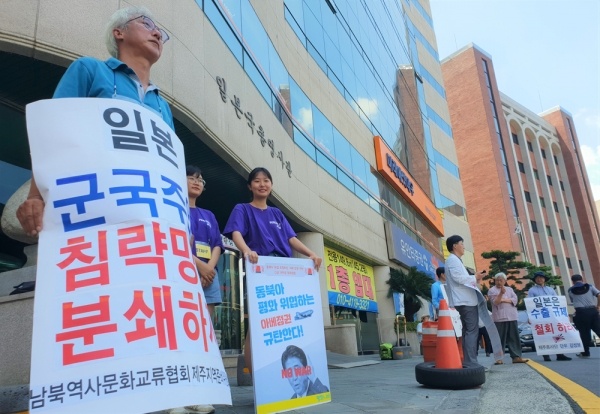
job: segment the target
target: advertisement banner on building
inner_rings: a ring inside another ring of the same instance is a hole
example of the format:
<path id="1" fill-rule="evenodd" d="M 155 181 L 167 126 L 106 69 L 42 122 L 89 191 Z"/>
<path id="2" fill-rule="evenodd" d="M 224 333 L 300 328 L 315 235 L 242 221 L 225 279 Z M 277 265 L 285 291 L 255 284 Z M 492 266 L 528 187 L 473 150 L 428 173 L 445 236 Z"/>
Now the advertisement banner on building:
<path id="1" fill-rule="evenodd" d="M 388 257 L 392 260 L 407 267 L 415 267 L 419 270 L 425 272 L 435 279 L 435 272 L 436 268 L 444 265 L 436 257 L 419 244 L 392 222 L 386 221 L 384 226 L 386 234 L 388 250 Z"/>
<path id="2" fill-rule="evenodd" d="M 378 308 L 375 289 L 373 268 L 355 259 L 328 247 L 325 247 L 325 262 L 328 285 L 328 298 L 330 305 L 339 306 L 359 310 L 373 312 L 378 312 Z"/>
<path id="3" fill-rule="evenodd" d="M 319 277 L 312 260 L 304 259 L 260 256 L 257 264 L 246 263 L 246 277 L 252 349 L 252 359 L 255 405 L 257 414 L 281 412 L 331 402 L 331 397 L 328 372 Z"/>
<path id="4" fill-rule="evenodd" d="M 537 354 L 542 355 L 558 354 L 580 352 L 584 351 L 580 336 L 578 332 L 569 321 L 566 299 L 564 296 L 540 296 L 531 298 L 525 298 L 525 303 L 530 323 Z"/>
<path id="5" fill-rule="evenodd" d="M 395 189 L 438 234 L 440 236 L 444 236 L 443 221 L 439 211 L 427 194 L 418 184 L 403 165 L 394 152 L 389 148 L 381 137 L 375 136 L 374 141 L 377 170 L 384 178 Z"/>
<path id="6" fill-rule="evenodd" d="M 30 390 L 30 413 L 116 412 L 141 413 L 201 403 L 231 404 L 231 393 L 191 250 L 184 152 L 181 142 L 159 115 L 136 104 L 116 99 L 79 99 L 42 100 L 27 106 L 26 114 L 34 177 L 45 202 L 42 231 L 39 238 L 36 291 L 34 309 Z"/>

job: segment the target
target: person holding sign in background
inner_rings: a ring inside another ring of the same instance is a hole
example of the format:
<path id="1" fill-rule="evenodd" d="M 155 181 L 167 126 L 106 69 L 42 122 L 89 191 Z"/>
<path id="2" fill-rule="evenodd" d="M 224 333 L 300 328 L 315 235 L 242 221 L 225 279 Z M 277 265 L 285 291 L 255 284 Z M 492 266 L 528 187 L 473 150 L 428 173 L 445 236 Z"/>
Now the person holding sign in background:
<path id="1" fill-rule="evenodd" d="M 549 278 L 543 271 L 538 271 L 534 273 L 533 278 L 532 278 L 536 286 L 531 287 L 528 292 L 528 297 L 549 296 L 556 296 L 555 290 L 551 287 L 545 285 Z M 568 361 L 572 359 L 563 354 L 556 354 L 556 361 Z M 543 359 L 547 362 L 551 360 L 549 355 L 543 355 Z"/>
<path id="2" fill-rule="evenodd" d="M 165 122 L 174 130 L 173 117 L 168 103 L 160 96 L 158 87 L 150 81 L 150 72 L 152 65 L 158 61 L 162 53 L 163 46 L 169 39 L 169 35 L 155 24 L 152 14 L 144 7 L 130 7 L 115 11 L 107 25 L 105 35 L 107 49 L 112 57 L 105 61 L 90 57 L 79 58 L 71 64 L 61 79 L 52 98 L 116 98 L 136 102 L 160 114 Z M 35 182 L 35 177 L 32 177 L 29 193 L 26 200 L 17 208 L 17 217 L 27 235 L 36 236 L 42 229 L 42 220 L 44 208 L 44 201 Z"/>
<path id="3" fill-rule="evenodd" d="M 247 260 L 254 264 L 258 262 L 258 256 L 292 257 L 292 249 L 312 259 L 317 270 L 321 266 L 322 259 L 299 240 L 284 215 L 279 209 L 267 205 L 267 199 L 271 193 L 273 184 L 271 174 L 266 168 L 258 167 L 250 172 L 247 182 L 248 188 L 252 194 L 252 199 L 250 203 L 237 204 L 234 208 L 225 227 L 223 234 L 234 241 L 236 246 Z M 248 329 L 245 341 L 245 348 L 244 355 L 246 367 L 251 371 L 251 356 L 250 333 Z"/>
<path id="4" fill-rule="evenodd" d="M 581 358 L 586 358 L 590 357 L 591 329 L 600 337 L 600 291 L 594 286 L 584 282 L 582 275 L 576 274 L 570 277 L 573 285 L 568 291 L 569 296 L 575 309 L 575 314 L 573 319 L 583 344 L 584 352 L 576 355 Z"/>
<path id="5" fill-rule="evenodd" d="M 328 387 L 323 384 L 314 374 L 312 366 L 308 362 L 307 356 L 302 349 L 294 345 L 289 345 L 282 354 L 281 360 L 283 369 L 286 373 L 289 382 L 294 391 L 294 393 L 291 398 L 292 399 L 329 392 Z"/>
<path id="6" fill-rule="evenodd" d="M 201 170 L 195 166 L 187 166 L 186 171 L 188 192 L 190 211 L 190 223 L 192 238 L 192 248 L 195 253 L 194 258 L 197 267 L 201 278 L 201 282 L 210 316 L 213 317 L 214 307 L 220 304 L 222 300 L 219 283 L 217 264 L 223 248 L 221 236 L 216 218 L 212 212 L 208 210 L 200 208 L 196 206 L 197 199 L 204 192 L 206 183 L 202 176 Z"/>

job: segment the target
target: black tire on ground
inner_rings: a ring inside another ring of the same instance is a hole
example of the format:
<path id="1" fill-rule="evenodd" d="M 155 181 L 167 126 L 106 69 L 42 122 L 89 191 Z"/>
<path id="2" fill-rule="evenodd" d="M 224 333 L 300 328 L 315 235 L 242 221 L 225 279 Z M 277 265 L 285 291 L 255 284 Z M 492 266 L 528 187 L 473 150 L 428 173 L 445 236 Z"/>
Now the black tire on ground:
<path id="1" fill-rule="evenodd" d="M 485 370 L 483 366 L 475 363 L 463 363 L 463 369 L 439 369 L 435 368 L 435 362 L 424 362 L 415 366 L 415 374 L 417 382 L 425 386 L 433 388 L 447 389 L 456 390 L 472 388 L 482 385 L 485 381 Z"/>

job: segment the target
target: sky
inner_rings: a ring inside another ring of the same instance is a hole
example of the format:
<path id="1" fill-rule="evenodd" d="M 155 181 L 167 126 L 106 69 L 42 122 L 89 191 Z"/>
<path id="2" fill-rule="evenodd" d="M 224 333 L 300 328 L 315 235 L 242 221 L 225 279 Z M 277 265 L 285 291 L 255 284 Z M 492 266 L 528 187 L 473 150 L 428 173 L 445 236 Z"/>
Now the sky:
<path id="1" fill-rule="evenodd" d="M 600 1 L 596 0 L 430 0 L 440 59 L 441 60 L 472 42 L 492 57 L 498 87 L 500 91 L 535 113 L 539 113 L 559 105 L 572 115 L 595 201 L 600 199 Z"/>

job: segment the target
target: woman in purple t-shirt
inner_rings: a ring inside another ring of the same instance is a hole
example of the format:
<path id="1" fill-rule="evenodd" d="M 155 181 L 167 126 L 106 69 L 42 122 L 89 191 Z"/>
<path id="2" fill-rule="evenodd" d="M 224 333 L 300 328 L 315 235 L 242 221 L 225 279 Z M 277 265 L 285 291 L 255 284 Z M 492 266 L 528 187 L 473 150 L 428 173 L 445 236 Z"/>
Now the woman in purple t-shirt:
<path id="1" fill-rule="evenodd" d="M 222 302 L 217 269 L 216 267 L 223 247 L 220 231 L 214 214 L 208 210 L 196 207 L 196 200 L 203 192 L 206 184 L 202 176 L 202 172 L 198 167 L 192 166 L 187 166 L 186 169 L 188 193 L 190 210 L 190 228 L 192 236 L 192 246 L 194 253 L 194 259 L 201 278 L 201 282 L 210 316 L 212 317 L 214 311 L 214 307 Z"/>
<path id="2" fill-rule="evenodd" d="M 250 172 L 247 183 L 249 189 L 252 193 L 252 202 L 243 204 L 237 204 L 233 210 L 225 227 L 223 234 L 231 239 L 243 255 L 247 259 L 253 264 L 258 262 L 258 256 L 270 256 L 291 257 L 294 250 L 312 259 L 317 270 L 321 266 L 322 259 L 299 240 L 283 214 L 279 209 L 267 205 L 267 201 L 272 189 L 272 176 L 266 168 L 258 167 Z M 247 369 L 251 368 L 250 334 L 249 329 L 246 338 L 244 355 Z"/>

